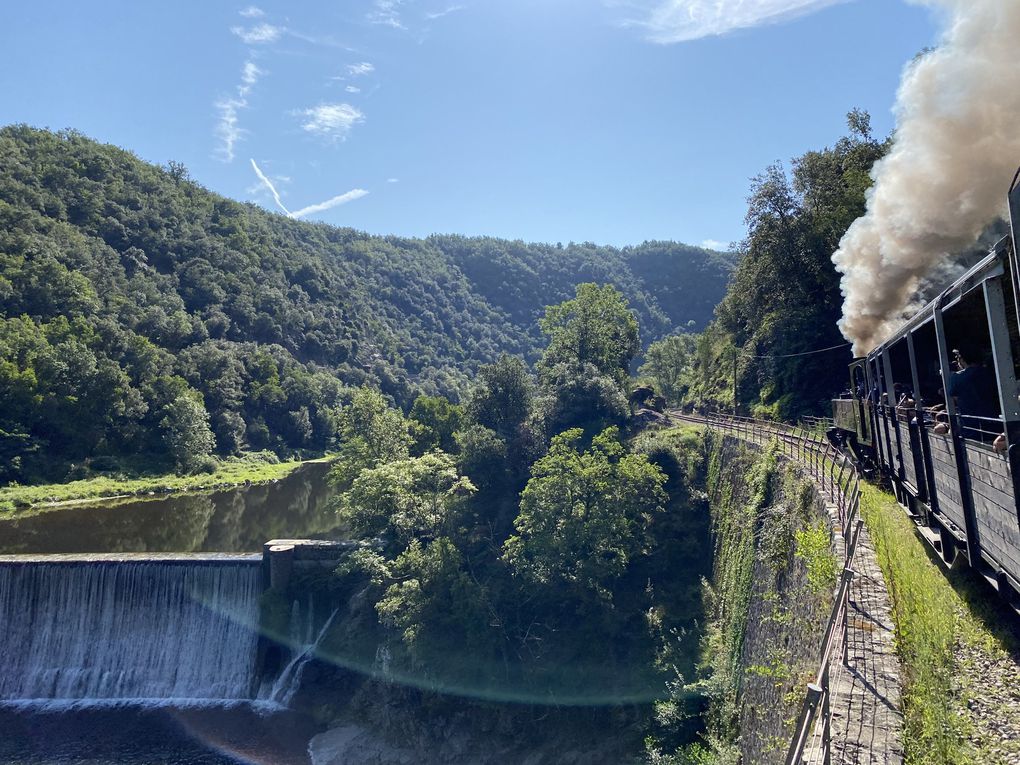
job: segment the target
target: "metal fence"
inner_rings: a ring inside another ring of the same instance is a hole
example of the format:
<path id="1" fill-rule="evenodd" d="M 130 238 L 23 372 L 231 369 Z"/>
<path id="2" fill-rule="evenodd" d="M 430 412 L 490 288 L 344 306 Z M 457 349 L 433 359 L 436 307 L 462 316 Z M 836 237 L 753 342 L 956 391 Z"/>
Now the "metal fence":
<path id="1" fill-rule="evenodd" d="M 804 427 L 723 414 L 693 415 L 673 413 L 678 419 L 705 424 L 757 444 L 777 443 L 781 453 L 803 466 L 826 497 L 835 507 L 842 538 L 843 566 L 832 609 L 820 648 L 818 669 L 813 681 L 808 684 L 785 761 L 787 765 L 821 764 L 830 765 L 832 755 L 831 716 L 832 663 L 838 651 L 841 656 L 839 669 L 845 671 L 849 665 L 848 612 L 850 587 L 854 574 L 852 567 L 863 522 L 860 517 L 860 475 L 854 464 L 818 433 L 818 423 L 805 423 L 809 427 Z"/>

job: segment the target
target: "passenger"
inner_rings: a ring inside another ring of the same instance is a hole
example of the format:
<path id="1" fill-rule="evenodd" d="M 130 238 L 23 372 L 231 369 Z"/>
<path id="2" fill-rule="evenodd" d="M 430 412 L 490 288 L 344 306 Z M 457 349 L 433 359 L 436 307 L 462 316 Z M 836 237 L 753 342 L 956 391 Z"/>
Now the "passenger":
<path id="1" fill-rule="evenodd" d="M 950 378 L 947 393 L 955 398 L 958 414 L 965 418 L 998 418 L 999 414 L 997 402 L 998 395 L 996 382 L 993 373 L 981 364 L 979 357 L 971 348 L 953 351 L 955 361 L 959 368 Z M 981 440 L 980 423 L 976 429 L 972 420 L 971 427 L 963 427 L 963 436 Z"/>
<path id="2" fill-rule="evenodd" d="M 902 421 L 909 421 L 916 406 L 916 401 L 913 399 L 909 390 L 905 389 L 900 396 L 896 408 L 896 413 L 898 418 Z"/>
<path id="3" fill-rule="evenodd" d="M 997 454 L 1002 454 L 1007 451 L 1008 445 L 1006 434 L 1004 433 L 998 435 L 993 442 L 992 447 Z"/>
<path id="4" fill-rule="evenodd" d="M 943 411 L 936 411 L 935 414 L 936 423 L 933 427 L 931 432 L 938 435 L 945 435 L 949 433 L 948 415 Z"/>

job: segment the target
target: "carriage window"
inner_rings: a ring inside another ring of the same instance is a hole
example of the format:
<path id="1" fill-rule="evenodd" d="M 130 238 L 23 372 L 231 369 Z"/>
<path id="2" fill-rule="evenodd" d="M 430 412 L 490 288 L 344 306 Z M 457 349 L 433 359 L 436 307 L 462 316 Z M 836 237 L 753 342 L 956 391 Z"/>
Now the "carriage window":
<path id="1" fill-rule="evenodd" d="M 863 367 L 859 365 L 852 368 L 852 386 L 851 390 L 855 398 L 862 399 L 866 397 L 868 392 L 866 388 L 866 385 Z"/>
<path id="2" fill-rule="evenodd" d="M 918 377 L 918 390 L 914 392 L 920 396 L 920 403 L 926 408 L 930 409 L 943 407 L 945 403 L 943 384 L 941 377 L 938 345 L 933 321 L 929 321 L 916 329 L 912 333 Z"/>
<path id="3" fill-rule="evenodd" d="M 944 323 L 950 354 L 951 369 L 945 371 L 948 382 L 947 394 L 955 399 L 960 422 L 961 434 L 966 438 L 991 443 L 1003 430 L 997 385 L 994 370 L 984 295 L 981 289 L 973 289 L 957 303 L 944 312 Z"/>

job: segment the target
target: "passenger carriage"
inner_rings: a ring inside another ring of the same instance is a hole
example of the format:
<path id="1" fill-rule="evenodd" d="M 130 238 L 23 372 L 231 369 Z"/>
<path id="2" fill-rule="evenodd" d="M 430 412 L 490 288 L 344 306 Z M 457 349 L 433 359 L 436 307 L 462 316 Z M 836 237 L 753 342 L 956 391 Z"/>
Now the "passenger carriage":
<path id="1" fill-rule="evenodd" d="M 1020 608 L 1020 368 L 1020 321 L 1017 310 L 1020 269 L 1012 237 L 1004 237 L 990 253 L 871 352 L 851 363 L 851 393 L 832 402 L 837 435 L 852 442 L 859 457 L 868 455 L 893 484 L 899 500 L 915 518 L 921 531 L 949 564 L 959 555 L 984 575 L 1015 607 Z M 994 417 L 978 417 L 959 412 L 948 392 L 952 373 L 951 351 L 961 345 L 976 349 L 995 376 Z M 1020 189 L 1010 189 L 1012 222 L 1020 224 Z M 899 392 L 909 390 L 913 395 L 913 407 L 898 406 Z M 1005 447 L 1001 452 L 992 447 L 997 436 L 1004 435 Z"/>

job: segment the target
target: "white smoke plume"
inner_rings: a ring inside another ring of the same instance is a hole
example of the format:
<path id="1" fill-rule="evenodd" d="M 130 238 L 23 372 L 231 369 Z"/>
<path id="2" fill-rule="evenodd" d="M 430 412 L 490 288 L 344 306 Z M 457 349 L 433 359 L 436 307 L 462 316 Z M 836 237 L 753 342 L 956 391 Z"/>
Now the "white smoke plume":
<path id="1" fill-rule="evenodd" d="M 1020 158 L 1020 3 L 1016 0 L 914 0 L 945 12 L 948 26 L 938 47 L 918 58 L 905 71 L 898 94 L 896 110 L 897 125 L 891 152 L 872 169 L 874 184 L 867 197 L 867 212 L 849 228 L 832 260 L 842 275 L 841 286 L 845 298 L 840 328 L 858 355 L 872 349 L 902 318 L 921 281 L 949 259 L 950 254 L 972 245 L 988 223 L 1005 214 L 1007 189 Z"/>

